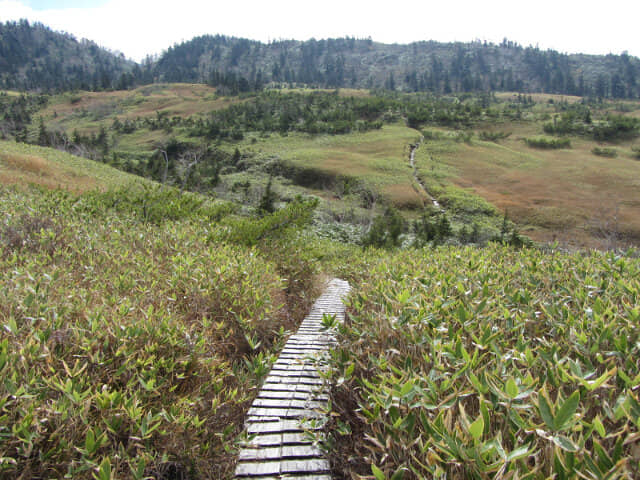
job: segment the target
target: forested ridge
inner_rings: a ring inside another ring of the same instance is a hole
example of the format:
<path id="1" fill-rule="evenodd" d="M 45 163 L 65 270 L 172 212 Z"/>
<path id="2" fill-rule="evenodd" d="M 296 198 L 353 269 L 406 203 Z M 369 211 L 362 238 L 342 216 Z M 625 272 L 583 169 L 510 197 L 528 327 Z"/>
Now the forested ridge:
<path id="1" fill-rule="evenodd" d="M 0 24 L 0 88 L 8 89 L 57 91 L 75 89 L 97 90 L 120 89 L 157 82 L 182 82 L 205 83 L 219 87 L 225 95 L 261 90 L 266 85 L 311 86 L 329 88 L 383 88 L 389 90 L 447 93 L 475 91 L 517 91 L 525 93 L 540 92 L 608 98 L 638 98 L 640 94 L 640 59 L 629 55 L 598 55 L 570 54 L 519 45 L 506 39 L 500 44 L 481 42 L 462 43 L 418 42 L 406 45 L 377 43 L 370 39 L 344 38 L 306 41 L 282 40 L 267 43 L 220 35 L 200 36 L 173 46 L 156 58 L 148 57 L 139 65 L 86 40 L 78 41 L 72 35 L 54 32 L 46 26 L 23 21 Z"/>
<path id="2" fill-rule="evenodd" d="M 0 23 L 0 88 L 6 89 L 58 91 L 76 89 L 90 90 L 123 89 L 133 85 L 135 78 L 143 78 L 133 61 L 126 60 L 123 55 L 111 52 L 86 39 L 79 41 L 70 34 L 55 32 L 40 23 L 31 24 L 25 20 L 17 22 Z"/>

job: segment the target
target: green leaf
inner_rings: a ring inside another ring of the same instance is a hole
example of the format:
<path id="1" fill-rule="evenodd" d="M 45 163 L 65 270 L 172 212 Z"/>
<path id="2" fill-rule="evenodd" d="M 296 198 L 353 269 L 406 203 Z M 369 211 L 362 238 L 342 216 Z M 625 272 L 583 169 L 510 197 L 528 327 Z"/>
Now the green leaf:
<path id="1" fill-rule="evenodd" d="M 594 419 L 593 424 L 592 424 L 595 431 L 599 432 L 598 433 L 601 437 L 605 437 L 606 435 L 606 431 L 604 426 L 598 416 L 597 415 Z"/>
<path id="2" fill-rule="evenodd" d="M 469 432 L 476 441 L 480 440 L 483 434 L 484 428 L 484 420 L 481 414 L 469 427 Z"/>
<path id="3" fill-rule="evenodd" d="M 405 397 L 407 395 L 413 390 L 414 386 L 414 385 L 413 381 L 409 380 L 403 386 L 400 391 L 400 395 L 401 397 Z"/>
<path id="4" fill-rule="evenodd" d="M 506 383 L 505 387 L 507 395 L 512 399 L 514 399 L 518 396 L 519 392 L 519 390 L 515 381 L 513 378 L 509 378 Z"/>
<path id="5" fill-rule="evenodd" d="M 543 389 L 538 396 L 538 409 L 543 420 L 549 429 L 554 429 L 554 419 L 552 411 L 549 403 L 547 397 L 546 390 Z"/>
<path id="6" fill-rule="evenodd" d="M 565 436 L 561 435 L 556 435 L 552 437 L 552 440 L 557 446 L 566 451 L 572 452 L 576 452 L 579 450 L 579 446 L 572 441 L 572 440 Z"/>
<path id="7" fill-rule="evenodd" d="M 617 369 L 616 367 L 604 373 L 594 381 L 587 381 L 579 378 L 581 384 L 587 388 L 587 390 L 592 391 L 598 388 L 604 384 L 609 378 L 617 373 Z"/>
<path id="8" fill-rule="evenodd" d="M 355 368 L 355 364 L 353 363 L 351 363 L 347 368 L 345 372 L 345 378 L 347 379 L 351 378 Z"/>
<path id="9" fill-rule="evenodd" d="M 560 431 L 568 428 L 570 421 L 574 416 L 578 406 L 580 399 L 580 395 L 579 391 L 575 391 L 563 404 L 558 411 L 554 419 L 555 430 Z"/>
<path id="10" fill-rule="evenodd" d="M 506 461 L 512 461 L 528 456 L 530 453 L 528 446 L 522 446 L 510 452 L 506 457 Z"/>
<path id="11" fill-rule="evenodd" d="M 371 468 L 372 472 L 376 479 L 377 480 L 385 480 L 386 477 L 385 476 L 383 472 L 377 467 L 373 464 L 372 463 Z"/>
<path id="12" fill-rule="evenodd" d="M 391 480 L 402 480 L 404 476 L 404 474 L 408 469 L 405 467 L 399 467 L 394 473 L 391 477 Z"/>
<path id="13" fill-rule="evenodd" d="M 98 470 L 98 474 L 93 474 L 94 478 L 98 480 L 111 480 L 112 476 L 111 464 L 108 457 L 105 457 L 101 463 Z"/>

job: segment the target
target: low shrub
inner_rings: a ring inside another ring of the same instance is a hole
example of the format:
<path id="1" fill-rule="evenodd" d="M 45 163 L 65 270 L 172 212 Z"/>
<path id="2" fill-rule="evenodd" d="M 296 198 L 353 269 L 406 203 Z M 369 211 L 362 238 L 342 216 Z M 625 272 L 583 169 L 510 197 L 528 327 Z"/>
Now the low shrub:
<path id="1" fill-rule="evenodd" d="M 267 253 L 243 246 L 205 241 L 213 227 L 205 217 L 193 216 L 173 221 L 164 221 L 191 205 L 202 211 L 205 205 L 160 191 L 152 192 L 176 202 L 171 206 L 159 207 L 157 221 L 141 221 L 139 204 L 125 199 L 114 205 L 116 195 L 94 193 L 76 197 L 58 193 L 0 188 L 0 209 L 5 215 L 1 228 L 0 289 L 3 293 L 0 317 L 0 478 L 109 478 L 105 471 L 118 478 L 166 478 L 166 472 L 174 472 L 177 478 L 230 478 L 235 460 L 234 440 L 241 433 L 245 414 L 282 341 L 284 332 L 293 329 L 300 314 L 287 309 L 287 290 L 301 278 L 308 279 L 299 255 L 269 259 Z"/>
<path id="2" fill-rule="evenodd" d="M 405 222 L 399 211 L 392 207 L 387 207 L 383 215 L 379 215 L 375 217 L 369 229 L 363 237 L 362 242 L 363 246 L 371 246 L 381 248 L 392 248 L 400 246 L 400 234 L 404 231 Z"/>
<path id="3" fill-rule="evenodd" d="M 492 132 L 488 131 L 483 131 L 479 133 L 479 138 L 484 141 L 498 142 L 503 139 L 508 138 L 511 134 L 511 132 L 497 131 Z"/>
<path id="4" fill-rule="evenodd" d="M 527 145 L 532 148 L 547 149 L 558 149 L 571 148 L 571 141 L 567 138 L 553 138 L 540 136 L 536 137 L 525 138 L 524 140 Z"/>
<path id="5" fill-rule="evenodd" d="M 332 392 L 332 465 L 337 475 L 385 478 L 520 478 L 543 479 L 556 475 L 565 478 L 635 478 L 637 471 L 637 451 L 632 439 L 640 436 L 640 399 L 636 390 L 640 373 L 640 345 L 638 341 L 640 261 L 636 258 L 601 253 L 547 254 L 528 248 L 518 250 L 495 243 L 483 249 L 454 247 L 381 253 L 368 250 L 358 261 L 364 273 L 350 295 L 347 320 L 340 330 L 339 345 L 331 352 L 331 364 L 335 385 Z"/>
<path id="6" fill-rule="evenodd" d="M 97 191 L 83 195 L 78 201 L 77 207 L 92 213 L 109 210 L 122 214 L 131 215 L 141 222 L 157 224 L 167 221 L 183 220 L 197 218 L 206 218 L 211 221 L 218 221 L 236 211 L 238 206 L 230 202 L 216 201 L 200 195 L 188 192 L 184 192 L 172 187 L 152 186 L 141 184 L 103 192 Z"/>
<path id="7" fill-rule="evenodd" d="M 617 157 L 618 154 L 616 149 L 614 148 L 602 147 L 594 147 L 591 152 L 595 155 L 604 157 L 613 158 Z"/>

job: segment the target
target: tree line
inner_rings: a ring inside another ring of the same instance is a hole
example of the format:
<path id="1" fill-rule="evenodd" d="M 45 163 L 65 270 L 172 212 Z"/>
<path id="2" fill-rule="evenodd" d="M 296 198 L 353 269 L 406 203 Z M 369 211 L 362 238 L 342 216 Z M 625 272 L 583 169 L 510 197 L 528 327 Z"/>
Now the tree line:
<path id="1" fill-rule="evenodd" d="M 524 47 L 505 39 L 500 45 L 484 42 L 460 43 L 418 42 L 407 45 L 386 45 L 367 39 L 346 38 L 302 41 L 285 40 L 266 43 L 221 35 L 203 35 L 175 45 L 156 58 L 149 56 L 139 64 L 84 40 L 79 41 L 69 34 L 55 32 L 41 24 L 22 21 L 0 24 L 0 89 L 53 91 L 126 89 L 156 82 L 174 82 L 205 83 L 218 87 L 224 95 L 259 91 L 266 86 L 312 86 L 324 88 L 355 88 L 396 90 L 406 92 L 430 92 L 440 94 L 489 91 L 543 92 L 604 98 L 640 98 L 640 60 L 625 53 L 618 55 L 571 55 L 530 46 Z"/>

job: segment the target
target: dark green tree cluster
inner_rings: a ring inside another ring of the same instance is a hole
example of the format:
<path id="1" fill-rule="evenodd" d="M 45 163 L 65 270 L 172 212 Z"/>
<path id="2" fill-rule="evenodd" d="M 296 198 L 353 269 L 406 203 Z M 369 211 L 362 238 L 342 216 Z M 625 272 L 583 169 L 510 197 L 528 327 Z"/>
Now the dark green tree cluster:
<path id="1" fill-rule="evenodd" d="M 71 140 L 74 145 L 78 147 L 85 147 L 88 151 L 93 153 L 92 157 L 95 159 L 99 159 L 105 161 L 109 152 L 109 137 L 105 127 L 101 126 L 98 132 L 85 135 L 80 134 L 78 130 L 74 130 Z M 51 147 L 55 145 L 47 145 Z"/>
<path id="2" fill-rule="evenodd" d="M 19 141 L 26 141 L 27 137 L 27 127 L 31 123 L 33 114 L 48 104 L 48 97 L 45 95 L 28 95 L 22 94 L 17 96 L 9 95 L 5 92 L 0 92 L 0 139 L 14 138 Z"/>
<path id="3" fill-rule="evenodd" d="M 581 135 L 590 137 L 598 141 L 614 141 L 634 138 L 640 136 L 640 119 L 622 115 L 608 114 L 602 119 L 594 121 L 592 117 L 591 111 L 587 105 L 577 104 L 562 113 L 559 117 L 554 117 L 553 121 L 545 123 L 543 127 L 545 133 L 556 135 Z"/>
<path id="4" fill-rule="evenodd" d="M 77 89 L 89 90 L 120 89 L 128 88 L 137 82 L 136 75 L 140 76 L 139 69 L 134 72 L 134 62 L 127 60 L 122 56 L 108 51 L 87 40 L 77 41 L 72 35 L 55 32 L 40 23 L 30 24 L 26 19 L 18 22 L 0 23 L 0 88 L 19 90 L 34 90 L 57 91 Z"/>
<path id="5" fill-rule="evenodd" d="M 439 96 L 425 95 L 421 95 L 416 97 L 410 97 L 405 101 L 404 110 L 406 117 L 408 126 L 412 128 L 418 128 L 422 125 L 427 124 L 433 124 L 457 128 L 469 127 L 475 124 L 486 112 L 481 102 L 462 102 L 455 98 L 452 99 Z"/>
<path id="6" fill-rule="evenodd" d="M 138 164 L 133 172 L 160 182 L 178 186 L 182 189 L 205 192 L 219 184 L 221 169 L 226 166 L 233 167 L 237 161 L 236 156 L 206 144 L 198 144 L 183 142 L 171 137 L 152 156 L 138 160 Z"/>
<path id="7" fill-rule="evenodd" d="M 383 214 L 375 217 L 369 229 L 363 237 L 362 242 L 364 246 L 371 246 L 379 248 L 394 248 L 400 246 L 400 236 L 404 230 L 405 224 L 404 219 L 397 209 L 390 206 L 385 209 Z"/>
<path id="8" fill-rule="evenodd" d="M 286 93 L 270 90 L 261 93 L 245 102 L 233 105 L 226 109 L 212 112 L 208 119 L 198 119 L 190 132 L 192 136 L 213 139 L 225 138 L 242 139 L 245 131 L 270 132 L 282 132 L 297 131 L 315 134 L 319 133 L 342 134 L 354 131 L 364 131 L 380 128 L 383 122 L 379 118 L 394 102 L 376 98 L 341 97 L 336 93 L 315 92 L 311 93 Z"/>
<path id="9" fill-rule="evenodd" d="M 263 88 L 262 76 L 261 72 L 254 76 L 253 81 L 248 80 L 245 76 L 231 72 L 222 72 L 214 69 L 209 76 L 207 83 L 208 84 L 217 88 L 218 93 L 225 95 L 235 95 L 252 92 L 259 91 Z"/>
<path id="10" fill-rule="evenodd" d="M 424 213 L 420 219 L 413 222 L 414 244 L 419 247 L 429 244 L 438 245 L 443 243 L 453 235 L 452 227 L 445 212 L 433 212 L 432 214 Z"/>

